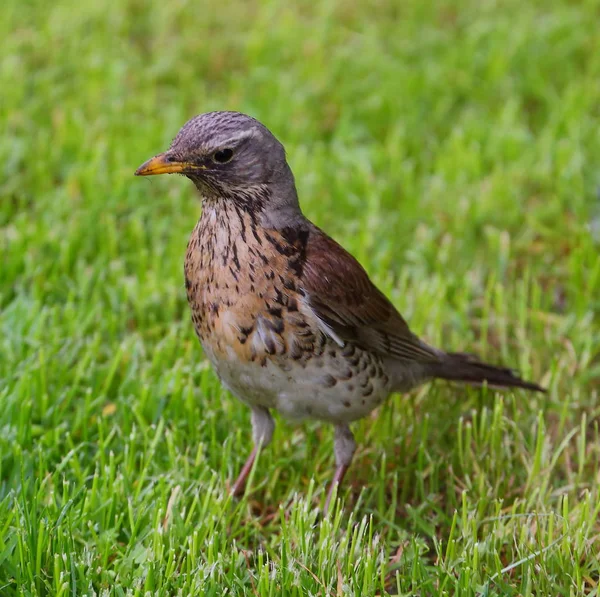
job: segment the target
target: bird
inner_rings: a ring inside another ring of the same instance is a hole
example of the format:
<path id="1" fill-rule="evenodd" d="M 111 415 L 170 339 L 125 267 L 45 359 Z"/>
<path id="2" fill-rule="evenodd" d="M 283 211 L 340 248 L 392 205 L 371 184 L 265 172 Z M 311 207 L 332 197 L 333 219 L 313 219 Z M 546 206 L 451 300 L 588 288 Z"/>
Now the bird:
<path id="1" fill-rule="evenodd" d="M 193 181 L 202 201 L 201 215 L 188 242 L 184 266 L 185 286 L 195 332 L 222 385 L 251 409 L 253 448 L 231 488 L 233 495 L 244 494 L 246 481 L 259 451 L 271 442 L 274 429 L 273 411 L 290 420 L 315 419 L 333 425 L 336 468 L 324 504 L 324 513 L 350 466 L 357 446 L 349 424 L 370 414 L 392 394 L 406 392 L 435 378 L 470 384 L 546 392 L 539 384 L 523 380 L 513 369 L 485 363 L 473 355 L 437 349 L 416 336 L 391 302 L 374 284 L 363 267 L 350 253 L 307 218 L 300 208 L 295 180 L 282 143 L 257 119 L 235 111 L 214 111 L 195 116 L 180 129 L 168 149 L 143 163 L 134 173 L 138 176 L 178 173 Z"/>

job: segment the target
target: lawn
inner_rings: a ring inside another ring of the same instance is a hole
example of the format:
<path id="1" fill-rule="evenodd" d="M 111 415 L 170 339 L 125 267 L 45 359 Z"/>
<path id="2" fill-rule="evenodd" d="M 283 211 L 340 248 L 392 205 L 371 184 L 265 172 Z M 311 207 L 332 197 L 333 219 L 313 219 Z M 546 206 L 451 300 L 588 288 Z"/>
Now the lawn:
<path id="1" fill-rule="evenodd" d="M 358 0 L 228 2 L 111 0 L 54 2 L 3 0 L 0 27 L 0 595 L 262 595 L 598 595 L 600 579 L 600 169 L 600 5 L 598 1 Z M 273 444 L 261 453 L 245 498 L 231 499 L 227 490 L 251 447 L 250 411 L 220 387 L 195 338 L 185 297 L 182 268 L 187 239 L 202 209 L 191 183 L 179 177 L 133 178 L 135 167 L 164 148 L 188 117 L 214 109 L 240 110 L 261 119 L 285 144 L 305 213 L 356 256 L 421 337 L 448 349 L 468 351 L 515 368 L 549 388 L 548 395 L 486 390 L 435 383 L 390 401 L 354 427 L 359 447 L 334 511 L 325 519 L 320 513 L 334 465 L 332 428 L 318 423 L 291 425 L 278 418 Z"/>

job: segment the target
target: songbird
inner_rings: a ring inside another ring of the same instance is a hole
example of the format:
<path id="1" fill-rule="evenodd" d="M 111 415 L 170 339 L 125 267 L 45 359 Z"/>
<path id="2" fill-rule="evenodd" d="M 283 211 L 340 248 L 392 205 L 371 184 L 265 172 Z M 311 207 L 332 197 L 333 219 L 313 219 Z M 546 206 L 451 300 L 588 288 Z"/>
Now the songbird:
<path id="1" fill-rule="evenodd" d="M 226 389 L 250 407 L 254 446 L 233 487 L 233 494 L 242 493 L 259 448 L 270 444 L 274 427 L 271 409 L 290 419 L 312 418 L 333 424 L 336 469 L 325 504 L 326 511 L 336 484 L 341 483 L 357 448 L 349 424 L 369 414 L 395 392 L 404 392 L 434 378 L 498 387 L 546 391 L 535 383 L 525 381 L 510 369 L 487 364 L 468 354 L 441 351 L 419 339 L 386 296 L 374 285 L 360 263 L 341 246 L 304 216 L 299 205 L 294 177 L 286 159 L 284 147 L 264 125 L 252 117 L 236 112 L 210 112 L 194 117 L 183 126 L 168 149 L 147 161 L 134 173 L 139 176 L 178 173 L 192 180 L 202 199 L 202 214 L 189 240 L 184 267 L 186 289 L 194 327 L 206 355 Z"/>

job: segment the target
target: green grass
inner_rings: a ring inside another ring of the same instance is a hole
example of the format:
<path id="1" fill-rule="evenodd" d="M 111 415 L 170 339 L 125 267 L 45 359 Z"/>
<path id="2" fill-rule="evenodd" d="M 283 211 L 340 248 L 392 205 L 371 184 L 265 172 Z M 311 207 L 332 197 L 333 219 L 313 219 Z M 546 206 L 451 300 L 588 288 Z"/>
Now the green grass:
<path id="1" fill-rule="evenodd" d="M 600 360 L 600 85 L 600 6 L 597 1 L 330 1 L 142 2 L 138 0 L 55 2 L 4 0 L 0 28 L 0 595 L 599 595 Z M 182 264 L 187 238 L 201 210 L 190 183 L 176 177 L 136 180 L 132 173 L 141 162 L 163 149 L 188 117 L 212 109 L 237 109 L 262 119 L 286 145 L 305 212 L 356 255 L 421 336 L 448 349 L 470 351 L 517 368 L 549 387 L 549 394 L 503 393 L 433 384 L 406 396 L 395 396 L 371 418 L 355 425 L 359 449 L 336 511 L 325 520 L 319 514 L 333 466 L 332 428 L 314 423 L 291 427 L 279 418 L 273 444 L 261 454 L 246 498 L 232 501 L 226 489 L 251 447 L 249 411 L 221 388 L 193 334 L 183 287 Z"/>

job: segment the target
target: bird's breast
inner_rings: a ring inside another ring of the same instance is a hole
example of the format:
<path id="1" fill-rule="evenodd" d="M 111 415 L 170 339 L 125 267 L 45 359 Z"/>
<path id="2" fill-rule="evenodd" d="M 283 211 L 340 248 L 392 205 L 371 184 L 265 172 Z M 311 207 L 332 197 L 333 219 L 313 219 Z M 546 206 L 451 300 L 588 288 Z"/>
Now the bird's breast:
<path id="1" fill-rule="evenodd" d="M 194 325 L 202 344 L 209 347 L 214 359 L 230 357 L 252 362 L 264 363 L 268 359 L 283 355 L 299 361 L 311 351 L 317 351 L 324 341 L 312 313 L 304 307 L 295 264 L 298 258 L 296 249 L 275 231 L 261 229 L 251 215 L 231 207 L 226 213 L 205 212 L 193 232 L 188 245 L 185 263 L 185 283 Z"/>
<path id="2" fill-rule="evenodd" d="M 247 402 L 277 409 L 290 418 L 312 417 L 327 420 L 356 420 L 377 406 L 389 391 L 389 382 L 379 358 L 350 344 L 342 345 L 324 330 L 307 301 L 302 289 L 301 274 L 303 262 L 301 233 L 282 234 L 277 231 L 260 229 L 251 219 L 242 219 L 235 213 L 225 220 L 215 215 L 200 220 L 189 242 L 185 264 L 186 289 L 195 328 L 207 356 L 224 384 L 236 395 Z"/>

